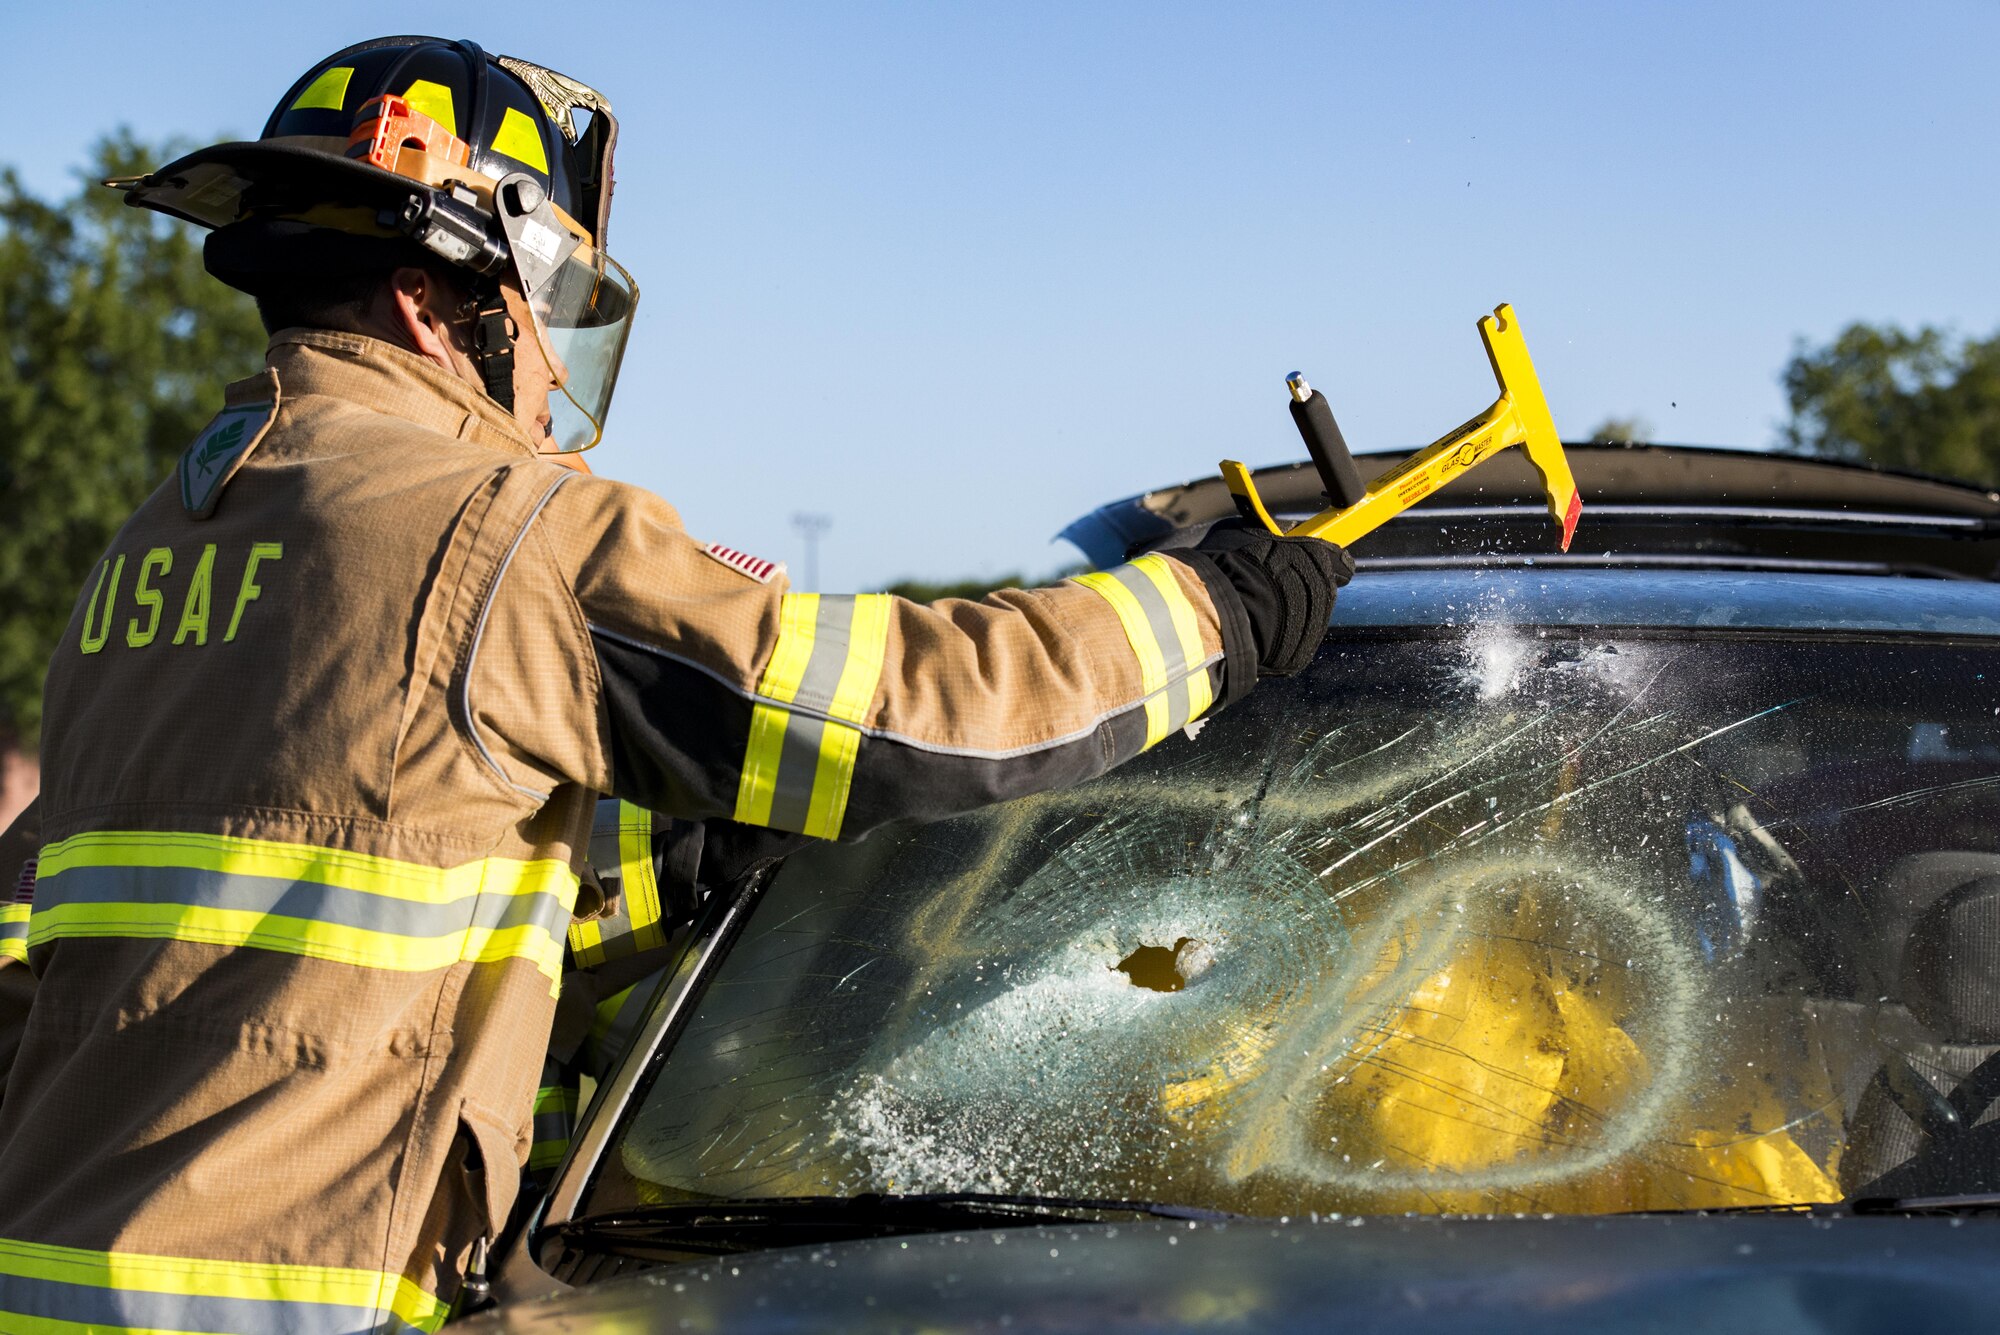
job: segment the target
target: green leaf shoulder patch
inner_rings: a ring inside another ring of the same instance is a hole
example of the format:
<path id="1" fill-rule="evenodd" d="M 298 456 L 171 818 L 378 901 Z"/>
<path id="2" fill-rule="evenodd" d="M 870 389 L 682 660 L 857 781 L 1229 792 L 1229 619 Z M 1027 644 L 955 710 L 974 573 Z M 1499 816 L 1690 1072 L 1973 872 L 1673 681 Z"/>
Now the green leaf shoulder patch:
<path id="1" fill-rule="evenodd" d="M 246 387 L 268 391 L 269 397 L 258 401 L 228 403 L 208 424 L 183 453 L 177 466 L 182 503 L 191 517 L 205 520 L 214 514 L 224 488 L 263 439 L 278 411 L 278 397 L 275 376 L 262 382 L 250 381 Z"/>

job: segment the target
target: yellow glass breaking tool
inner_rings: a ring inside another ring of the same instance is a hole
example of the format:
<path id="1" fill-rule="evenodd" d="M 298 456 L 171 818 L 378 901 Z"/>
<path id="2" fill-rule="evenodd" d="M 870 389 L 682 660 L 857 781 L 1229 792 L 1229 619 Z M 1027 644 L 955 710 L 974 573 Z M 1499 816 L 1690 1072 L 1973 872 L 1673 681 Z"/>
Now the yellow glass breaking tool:
<path id="1" fill-rule="evenodd" d="M 1295 373 L 1288 379 L 1294 399 L 1292 411 L 1327 490 L 1331 507 L 1287 529 L 1274 520 L 1257 492 L 1250 470 L 1235 460 L 1222 460 L 1220 471 L 1243 516 L 1275 533 L 1320 538 L 1347 546 L 1459 475 L 1510 446 L 1520 444 L 1544 483 L 1550 514 L 1562 528 L 1561 550 L 1567 551 L 1581 512 L 1581 500 L 1512 307 L 1503 303 L 1477 324 L 1501 393 L 1492 407 L 1419 452 L 1364 490 L 1325 398 Z"/>

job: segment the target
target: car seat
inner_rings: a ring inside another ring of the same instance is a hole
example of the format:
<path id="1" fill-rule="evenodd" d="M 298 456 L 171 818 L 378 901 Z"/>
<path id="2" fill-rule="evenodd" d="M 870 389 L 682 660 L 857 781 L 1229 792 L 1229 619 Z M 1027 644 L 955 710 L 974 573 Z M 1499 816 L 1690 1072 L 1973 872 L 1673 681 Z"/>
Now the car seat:
<path id="1" fill-rule="evenodd" d="M 1849 1191 L 1906 1195 L 1948 1190 L 1984 1189 L 1984 1179 L 1998 1177 L 1993 1152 L 2000 1144 L 2000 1127 L 1974 1132 L 2000 1120 L 2000 954 L 2000 875 L 1981 875 L 1941 894 L 1917 915 L 1901 953 L 1901 998 L 1928 1036 L 1889 1053 L 1862 1096 L 1851 1127 L 1841 1177 Z"/>
<path id="2" fill-rule="evenodd" d="M 1941 850 L 1902 857 L 1889 865 L 1869 889 L 1865 901 L 1881 946 L 1878 966 L 1881 992 L 1895 997 L 1903 992 L 1900 982 L 1902 959 L 1918 919 L 1942 897 L 1978 878 L 2000 876 L 2000 854 L 1968 850 Z"/>

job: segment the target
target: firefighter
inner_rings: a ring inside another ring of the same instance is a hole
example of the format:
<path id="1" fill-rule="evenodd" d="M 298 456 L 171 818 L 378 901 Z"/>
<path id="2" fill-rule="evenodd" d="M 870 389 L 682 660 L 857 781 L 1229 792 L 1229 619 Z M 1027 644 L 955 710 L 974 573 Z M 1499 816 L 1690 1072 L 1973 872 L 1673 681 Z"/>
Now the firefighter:
<path id="1" fill-rule="evenodd" d="M 210 273 L 254 296 L 272 336 L 264 371 L 240 383 L 87 575 L 47 678 L 37 878 L 25 949 L 37 991 L 0 1106 L 0 1327 L 229 1331 L 434 1329 L 481 1273 L 532 1144 L 533 1110 L 597 794 L 754 834 L 850 838 L 895 817 L 932 818 L 1098 775 L 1312 655 L 1351 565 L 1336 547 L 1244 532 L 1047 587 L 928 608 L 889 597 L 792 593 L 779 566 L 688 534 L 659 498 L 551 461 L 599 439 L 639 290 L 606 250 L 616 122 L 605 99 L 579 82 L 465 42 L 398 36 L 349 47 L 309 70 L 281 97 L 259 141 L 210 146 L 122 186 L 129 203 L 204 225 Z"/>

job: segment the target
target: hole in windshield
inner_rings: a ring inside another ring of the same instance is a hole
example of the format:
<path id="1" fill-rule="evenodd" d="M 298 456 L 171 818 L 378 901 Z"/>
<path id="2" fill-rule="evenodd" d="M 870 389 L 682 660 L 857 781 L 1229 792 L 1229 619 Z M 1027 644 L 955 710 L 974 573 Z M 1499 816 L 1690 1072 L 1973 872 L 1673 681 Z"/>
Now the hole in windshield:
<path id="1" fill-rule="evenodd" d="M 1192 938 L 1183 936 L 1171 947 L 1140 946 L 1117 963 L 1116 970 L 1126 974 L 1132 985 L 1160 992 L 1176 992 L 1181 990 L 1213 960 L 1212 952 Z"/>

